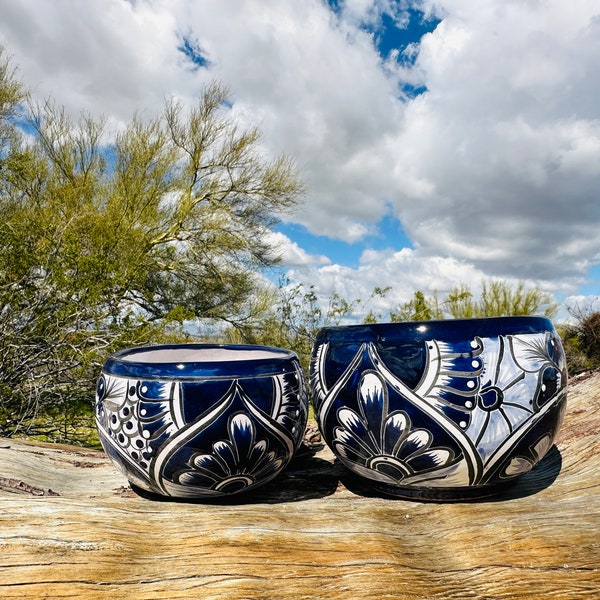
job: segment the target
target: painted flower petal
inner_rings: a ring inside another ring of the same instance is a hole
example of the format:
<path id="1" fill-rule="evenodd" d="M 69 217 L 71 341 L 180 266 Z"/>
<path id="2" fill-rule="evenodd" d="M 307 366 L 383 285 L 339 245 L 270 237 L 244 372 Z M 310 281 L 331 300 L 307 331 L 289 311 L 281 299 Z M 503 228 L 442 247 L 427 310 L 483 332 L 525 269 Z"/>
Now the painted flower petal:
<path id="1" fill-rule="evenodd" d="M 348 461 L 364 465 L 368 459 L 373 455 L 371 454 L 365 454 L 361 449 L 357 449 L 351 446 L 349 446 L 340 441 L 334 440 L 333 445 L 336 452 L 340 457 L 341 459 L 345 459 Z"/>
<path id="2" fill-rule="evenodd" d="M 375 453 L 372 447 L 360 439 L 358 439 L 350 432 L 342 428 L 338 427 L 334 431 L 334 442 L 341 444 L 354 452 L 358 456 L 362 456 L 364 461 Z"/>
<path id="3" fill-rule="evenodd" d="M 264 456 L 268 448 L 268 444 L 266 440 L 262 439 L 257 442 L 254 446 L 251 451 L 250 460 L 253 463 L 258 463 Z"/>
<path id="4" fill-rule="evenodd" d="M 236 457 L 234 451 L 230 442 L 223 440 L 219 440 L 213 444 L 214 458 L 221 462 L 223 471 L 225 473 L 231 474 L 236 463 Z"/>
<path id="5" fill-rule="evenodd" d="M 250 456 L 254 443 L 255 432 L 253 423 L 247 415 L 239 413 L 233 416 L 230 421 L 229 426 L 229 433 L 231 441 L 235 448 L 238 458 L 241 463 L 246 463 Z"/>
<path id="6" fill-rule="evenodd" d="M 351 409 L 347 408 L 342 408 L 337 412 L 338 422 L 358 439 L 369 439 L 369 432 L 367 424 L 362 420 L 358 414 Z"/>
<path id="7" fill-rule="evenodd" d="M 255 474 L 259 472 L 275 462 L 277 458 L 277 455 L 275 451 L 270 451 L 262 456 L 260 459 L 253 463 L 249 469 L 249 472 Z"/>
<path id="8" fill-rule="evenodd" d="M 210 475 L 195 471 L 184 471 L 174 477 L 174 481 L 182 485 L 191 486 L 196 486 L 210 488 L 218 481 L 222 478 L 218 477 L 214 477 Z"/>
<path id="9" fill-rule="evenodd" d="M 395 454 L 395 449 L 399 447 L 406 436 L 410 425 L 410 420 L 407 414 L 401 411 L 396 411 L 388 415 L 384 422 L 381 444 L 383 453 L 390 455 Z"/>
<path id="10" fill-rule="evenodd" d="M 264 464 L 259 468 L 252 469 L 252 473 L 256 480 L 262 479 L 267 477 L 278 472 L 284 465 L 284 459 L 280 457 L 268 461 L 264 461 Z"/>
<path id="11" fill-rule="evenodd" d="M 538 441 L 535 445 L 533 449 L 537 456 L 538 461 L 542 459 L 547 453 L 550 449 L 552 444 L 552 440 L 550 436 L 546 435 Z"/>
<path id="12" fill-rule="evenodd" d="M 505 476 L 513 476 L 525 473 L 529 471 L 533 468 L 532 462 L 528 459 L 524 457 L 514 457 L 511 461 L 505 471 Z"/>
<path id="13" fill-rule="evenodd" d="M 438 448 L 429 450 L 407 460 L 407 461 L 416 473 L 417 472 L 432 469 L 446 465 L 453 458 L 453 454 L 450 450 L 443 448 Z"/>
<path id="14" fill-rule="evenodd" d="M 196 470 L 214 478 L 215 481 L 231 474 L 229 468 L 225 469 L 223 468 L 228 466 L 223 464 L 223 463 L 212 455 L 203 454 L 195 456 L 193 460 L 193 465 Z"/>
<path id="15" fill-rule="evenodd" d="M 502 410 L 506 419 L 510 422 L 513 429 L 516 429 L 519 425 L 527 420 L 533 414 L 532 405 L 523 401 L 523 405 L 508 403 L 503 404 Z"/>
<path id="16" fill-rule="evenodd" d="M 359 385 L 359 406 L 362 414 L 371 431 L 381 431 L 383 420 L 387 414 L 388 399 L 387 398 L 387 389 L 380 376 L 373 372 L 367 372 L 363 376 Z"/>
<path id="17" fill-rule="evenodd" d="M 504 417 L 501 411 L 494 411 L 489 413 L 485 428 L 482 430 L 480 439 L 477 440 L 477 449 L 484 462 L 490 457 L 497 448 L 500 440 L 505 440 L 511 435 L 511 429 Z"/>
<path id="18" fill-rule="evenodd" d="M 426 448 L 431 444 L 432 436 L 429 431 L 422 429 L 417 429 L 409 434 L 409 435 L 398 448 L 395 448 L 395 455 L 406 459 Z"/>

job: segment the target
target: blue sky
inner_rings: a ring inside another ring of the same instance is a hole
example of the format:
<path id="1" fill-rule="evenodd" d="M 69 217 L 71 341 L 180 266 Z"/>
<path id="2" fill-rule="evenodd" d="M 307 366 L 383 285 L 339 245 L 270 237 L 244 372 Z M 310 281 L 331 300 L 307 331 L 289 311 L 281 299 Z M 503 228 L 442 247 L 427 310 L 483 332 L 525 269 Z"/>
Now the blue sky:
<path id="1" fill-rule="evenodd" d="M 0 38 L 36 100 L 52 96 L 74 119 L 83 111 L 106 117 L 108 138 L 135 114 L 159 114 L 166 96 L 193 105 L 203 86 L 217 78 L 231 90 L 231 114 L 243 125 L 258 125 L 264 133 L 264 153 L 292 155 L 307 186 L 305 201 L 273 234 L 285 253 L 282 267 L 292 281 L 311 285 L 324 301 L 333 291 L 348 299 L 367 298 L 375 287 L 393 286 L 380 308 L 382 313 L 408 299 L 415 290 L 442 294 L 463 283 L 477 291 L 483 279 L 497 278 L 539 286 L 566 303 L 596 303 L 600 292 L 600 43 L 600 4 L 595 0 L 512 2 L 505 0 L 288 0 L 86 0 L 0 0 Z"/>
<path id="2" fill-rule="evenodd" d="M 588 270 L 586 279 L 586 283 L 579 287 L 579 294 L 584 297 L 590 296 L 593 300 L 599 295 L 600 287 L 600 266 L 596 265 Z"/>
<path id="3" fill-rule="evenodd" d="M 361 256 L 365 250 L 392 250 L 404 248 L 412 248 L 412 243 L 403 230 L 400 222 L 389 214 L 375 224 L 376 230 L 371 234 L 365 236 L 360 241 L 348 242 L 325 235 L 314 235 L 303 225 L 292 223 L 281 223 L 275 228 L 293 240 L 308 253 L 314 255 L 323 254 L 329 258 L 332 263 L 341 264 L 355 269 L 359 266 Z"/>

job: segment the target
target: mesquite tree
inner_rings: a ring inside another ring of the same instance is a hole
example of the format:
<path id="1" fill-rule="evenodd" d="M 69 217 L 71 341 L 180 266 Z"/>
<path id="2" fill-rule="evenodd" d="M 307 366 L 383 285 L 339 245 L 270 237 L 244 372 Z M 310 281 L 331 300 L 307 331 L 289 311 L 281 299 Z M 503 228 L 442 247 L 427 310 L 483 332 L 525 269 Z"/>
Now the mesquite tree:
<path id="1" fill-rule="evenodd" d="M 34 422 L 39 411 L 67 420 L 68 412 L 93 400 L 93 385 L 101 363 L 110 351 L 128 345 L 185 337 L 184 322 L 216 319 L 240 327 L 251 317 L 252 297 L 258 294 L 262 285 L 259 271 L 278 262 L 277 249 L 269 244 L 268 228 L 297 203 L 303 189 L 291 160 L 284 156 L 270 158 L 262 150 L 260 132 L 255 128 L 241 129 L 232 118 L 226 88 L 216 83 L 205 88 L 196 106 L 186 112 L 180 104 L 168 102 L 162 115 L 146 120 L 137 117 L 108 144 L 104 123 L 84 113 L 76 123 L 51 101 L 38 105 L 26 104 L 26 114 L 14 118 L 26 95 L 0 52 L 0 172 L 2 179 L 0 190 L 0 335 L 3 341 L 0 357 L 0 434 L 9 435 Z"/>

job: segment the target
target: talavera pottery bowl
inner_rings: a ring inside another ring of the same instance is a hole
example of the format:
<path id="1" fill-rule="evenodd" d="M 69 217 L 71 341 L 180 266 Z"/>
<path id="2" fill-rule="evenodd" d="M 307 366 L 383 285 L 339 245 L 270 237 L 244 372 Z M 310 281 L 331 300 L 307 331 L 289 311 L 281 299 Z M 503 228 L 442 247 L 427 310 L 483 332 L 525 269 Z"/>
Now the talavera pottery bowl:
<path id="1" fill-rule="evenodd" d="M 307 419 L 308 394 L 297 355 L 290 351 L 263 346 L 186 344 L 135 348 L 118 352 L 106 360 L 97 384 L 96 405 L 96 420 L 101 442 L 108 456 L 134 486 L 157 495 L 180 498 L 214 498 L 251 490 L 271 480 L 286 467 L 301 442 Z"/>
<path id="2" fill-rule="evenodd" d="M 427 500 L 459 500 L 493 495 L 508 482 L 532 469 L 551 448 L 566 407 L 567 374 L 563 346 L 550 321 L 542 317 L 499 317 L 493 318 L 376 324 L 324 328 L 318 333 L 313 350 L 310 372 L 313 398 L 318 424 L 325 441 L 343 464 L 383 494 Z"/>

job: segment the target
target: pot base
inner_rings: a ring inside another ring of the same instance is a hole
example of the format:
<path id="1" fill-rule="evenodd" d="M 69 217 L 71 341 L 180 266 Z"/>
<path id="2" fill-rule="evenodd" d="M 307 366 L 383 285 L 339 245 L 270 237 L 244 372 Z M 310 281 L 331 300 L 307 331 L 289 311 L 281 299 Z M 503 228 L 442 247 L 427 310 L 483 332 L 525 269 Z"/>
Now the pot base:
<path id="1" fill-rule="evenodd" d="M 370 482 L 371 487 L 383 496 L 400 499 L 421 501 L 426 502 L 467 502 L 487 499 L 497 496 L 510 487 L 512 482 L 487 486 L 457 487 L 440 488 L 422 487 L 395 486 Z"/>

